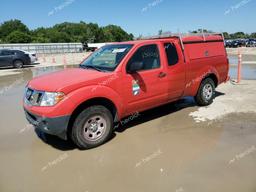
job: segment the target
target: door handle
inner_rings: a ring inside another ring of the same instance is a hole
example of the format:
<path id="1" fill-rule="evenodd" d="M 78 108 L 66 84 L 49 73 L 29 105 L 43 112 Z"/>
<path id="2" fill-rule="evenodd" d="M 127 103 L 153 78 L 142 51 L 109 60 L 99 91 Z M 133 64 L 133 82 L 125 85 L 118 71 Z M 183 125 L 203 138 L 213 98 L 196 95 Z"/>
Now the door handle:
<path id="1" fill-rule="evenodd" d="M 159 78 L 163 78 L 167 76 L 167 74 L 163 72 L 160 72 L 158 76 Z"/>

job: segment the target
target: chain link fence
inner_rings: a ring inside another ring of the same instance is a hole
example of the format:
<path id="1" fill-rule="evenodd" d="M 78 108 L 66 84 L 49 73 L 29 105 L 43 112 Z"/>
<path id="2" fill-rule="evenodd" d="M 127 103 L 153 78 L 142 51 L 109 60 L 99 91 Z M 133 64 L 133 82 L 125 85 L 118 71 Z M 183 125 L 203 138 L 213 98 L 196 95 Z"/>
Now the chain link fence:
<path id="1" fill-rule="evenodd" d="M 35 43 L 32 43 L 28 44 L 0 44 L 0 49 L 16 49 L 30 52 L 34 52 L 38 54 L 47 54 L 66 53 L 78 53 L 83 51 L 83 47 L 82 43 L 40 43 L 42 44 Z"/>

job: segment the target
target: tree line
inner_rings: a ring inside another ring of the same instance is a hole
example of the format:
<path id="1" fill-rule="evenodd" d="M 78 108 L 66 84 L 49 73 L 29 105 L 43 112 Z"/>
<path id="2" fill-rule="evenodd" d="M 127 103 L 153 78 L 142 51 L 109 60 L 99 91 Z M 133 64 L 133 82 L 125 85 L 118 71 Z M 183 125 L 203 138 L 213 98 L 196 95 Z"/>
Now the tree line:
<path id="1" fill-rule="evenodd" d="M 247 34 L 249 33 L 239 32 L 233 33 L 223 32 L 224 38 L 227 39 L 243 39 L 256 38 L 256 34 L 255 32 L 253 33 Z M 199 29 L 191 32 L 196 33 L 200 33 L 204 32 L 206 33 L 211 32 L 209 33 L 213 32 L 213 31 L 205 29 Z"/>
<path id="2" fill-rule="evenodd" d="M 106 42 L 118 42 L 132 40 L 134 35 L 128 33 L 118 26 L 114 25 L 110 25 L 101 27 L 94 23 L 86 23 L 82 21 L 78 23 L 65 22 L 63 23 L 57 24 L 52 27 L 45 28 L 41 27 L 34 30 L 30 30 L 26 25 L 19 20 L 12 20 L 6 21 L 0 25 L 0 43 L 60 43 L 79 42 L 83 43 Z"/>
<path id="3" fill-rule="evenodd" d="M 36 28 L 38 29 L 31 30 L 23 23 L 18 19 L 6 21 L 0 25 L 0 43 L 65 43 L 74 42 L 89 43 L 112 42 L 118 42 L 132 40 L 134 39 L 134 35 L 125 31 L 119 26 L 114 25 L 110 25 L 102 27 L 95 23 L 86 23 L 82 21 L 78 23 L 66 22 L 54 25 L 53 27 L 47 27 L 49 28 L 42 27 Z M 225 39 L 256 38 L 256 33 L 252 33 L 250 34 L 242 32 L 231 33 L 223 32 Z M 190 32 L 197 33 L 206 32 L 213 32 L 205 29 L 197 29 L 199 30 L 189 31 Z M 158 34 L 162 34 L 166 32 L 159 30 Z M 139 39 L 143 36 L 141 35 L 135 39 Z"/>
<path id="4" fill-rule="evenodd" d="M 227 39 L 243 39 L 256 38 L 256 34 L 255 32 L 253 33 L 247 34 L 249 33 L 239 32 L 233 33 L 223 32 L 224 38 Z M 189 31 L 189 33 L 213 33 L 215 32 L 210 30 L 204 29 L 199 29 L 197 30 Z M 170 32 L 163 32 L 163 30 L 159 30 L 158 33 L 158 35 L 162 35 L 166 33 L 172 33 Z"/>

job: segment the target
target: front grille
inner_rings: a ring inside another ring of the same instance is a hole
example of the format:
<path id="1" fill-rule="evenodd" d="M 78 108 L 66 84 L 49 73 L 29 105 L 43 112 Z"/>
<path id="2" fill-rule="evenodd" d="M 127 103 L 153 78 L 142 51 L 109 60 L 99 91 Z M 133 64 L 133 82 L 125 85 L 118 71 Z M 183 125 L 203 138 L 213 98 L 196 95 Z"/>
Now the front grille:
<path id="1" fill-rule="evenodd" d="M 29 104 L 35 106 L 41 105 L 40 104 L 40 103 L 44 93 L 41 91 L 37 91 L 30 88 L 27 88 L 26 91 L 25 95 L 25 99 L 28 103 Z"/>

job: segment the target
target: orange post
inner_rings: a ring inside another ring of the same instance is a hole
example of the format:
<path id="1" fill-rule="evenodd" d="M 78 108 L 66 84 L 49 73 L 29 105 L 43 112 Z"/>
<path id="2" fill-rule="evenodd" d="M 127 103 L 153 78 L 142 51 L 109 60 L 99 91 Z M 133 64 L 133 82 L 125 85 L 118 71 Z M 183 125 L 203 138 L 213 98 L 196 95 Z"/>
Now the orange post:
<path id="1" fill-rule="evenodd" d="M 64 54 L 63 59 L 63 64 L 66 65 L 67 64 L 66 57 Z"/>
<path id="2" fill-rule="evenodd" d="M 64 69 L 66 69 L 67 62 L 66 57 L 64 54 L 63 59 Z"/>
<path id="3" fill-rule="evenodd" d="M 43 55 L 43 61 L 45 64 L 46 60 L 45 55 Z"/>
<path id="4" fill-rule="evenodd" d="M 73 52 L 71 53 L 72 55 L 72 64 L 75 64 L 75 61 Z"/>
<path id="5" fill-rule="evenodd" d="M 242 54 L 240 53 L 240 49 L 238 52 L 238 63 L 237 78 L 237 83 L 240 83 L 241 81 L 241 77 L 242 63 Z"/>
<path id="6" fill-rule="evenodd" d="M 54 58 L 53 56 L 52 61 L 53 64 L 56 63 L 55 56 Z"/>

